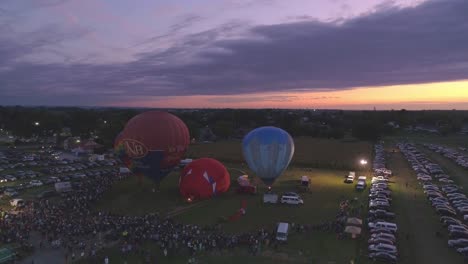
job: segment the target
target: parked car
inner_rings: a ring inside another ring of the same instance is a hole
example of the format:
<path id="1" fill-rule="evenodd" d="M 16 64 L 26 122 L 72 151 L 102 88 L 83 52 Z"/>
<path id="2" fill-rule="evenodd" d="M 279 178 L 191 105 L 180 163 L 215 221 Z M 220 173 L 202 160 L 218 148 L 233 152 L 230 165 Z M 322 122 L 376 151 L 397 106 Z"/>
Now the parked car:
<path id="1" fill-rule="evenodd" d="M 458 248 L 463 247 L 467 247 L 468 245 L 468 239 L 464 238 L 459 238 L 461 239 L 454 239 L 448 240 L 448 246 L 450 247 L 454 247 Z"/>
<path id="2" fill-rule="evenodd" d="M 36 186 L 41 186 L 44 184 L 39 180 L 32 180 L 31 182 L 30 180 L 30 185 L 33 186 L 38 187 Z"/>
<path id="3" fill-rule="evenodd" d="M 368 248 L 369 251 L 372 252 L 385 252 L 387 253 L 396 255 L 397 253 L 397 248 L 393 245 L 385 244 L 382 243 L 378 244 L 371 244 Z"/>
<path id="4" fill-rule="evenodd" d="M 13 189 L 9 188 L 4 191 L 4 195 L 11 197 L 13 197 L 19 194 L 18 193 L 18 192 Z"/>
<path id="5" fill-rule="evenodd" d="M 289 204 L 300 205 L 304 204 L 303 200 L 299 197 L 297 196 L 293 196 L 283 195 L 280 200 L 282 204 Z"/>
<path id="6" fill-rule="evenodd" d="M 395 263 L 397 262 L 397 258 L 394 254 L 386 252 L 375 252 L 369 254 L 369 258 L 375 261 L 379 261 L 391 263 Z"/>

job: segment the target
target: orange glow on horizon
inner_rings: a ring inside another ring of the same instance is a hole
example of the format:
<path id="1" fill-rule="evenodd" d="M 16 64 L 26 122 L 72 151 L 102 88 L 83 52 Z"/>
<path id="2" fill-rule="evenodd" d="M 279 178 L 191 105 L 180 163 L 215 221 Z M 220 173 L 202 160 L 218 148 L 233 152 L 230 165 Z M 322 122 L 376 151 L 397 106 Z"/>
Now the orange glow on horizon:
<path id="1" fill-rule="evenodd" d="M 116 102 L 109 105 L 115 106 L 177 108 L 291 108 L 344 109 L 370 109 L 374 106 L 380 109 L 398 109 L 402 108 L 411 109 L 468 109 L 468 80 L 461 81 L 421 84 L 400 85 L 377 87 L 365 87 L 336 91 L 306 92 L 263 93 L 223 96 L 184 96 L 135 98 L 126 102 Z"/>

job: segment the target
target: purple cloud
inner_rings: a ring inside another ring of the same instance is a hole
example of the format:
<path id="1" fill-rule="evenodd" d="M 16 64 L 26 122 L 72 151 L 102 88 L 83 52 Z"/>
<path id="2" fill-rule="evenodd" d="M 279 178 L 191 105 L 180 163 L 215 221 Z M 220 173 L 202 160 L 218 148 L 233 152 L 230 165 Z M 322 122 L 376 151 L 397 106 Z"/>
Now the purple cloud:
<path id="1" fill-rule="evenodd" d="M 266 92 L 321 91 L 347 89 L 356 87 L 422 83 L 468 79 L 468 1 L 461 0 L 439 1 L 435 0 L 410 8 L 385 7 L 375 12 L 350 20 L 326 23 L 309 20 L 291 23 L 250 27 L 248 31 L 243 30 L 247 25 L 238 22 L 226 24 L 221 27 L 189 35 L 164 51 L 139 53 L 135 61 L 117 64 L 88 64 L 84 63 L 66 64 L 55 63 L 37 64 L 16 61 L 22 54 L 34 51 L 45 43 L 62 39 L 70 39 L 74 36 L 64 35 L 58 29 L 49 29 L 35 42 L 27 42 L 25 38 L 17 41 L 0 36 L 0 91 L 2 104 L 13 104 L 33 101 L 46 104 L 53 103 L 59 100 L 61 104 L 72 104 L 83 103 L 89 105 L 111 102 L 117 99 L 147 96 L 211 95 L 230 95 Z M 176 31 L 199 18 L 193 15 L 173 27 Z"/>

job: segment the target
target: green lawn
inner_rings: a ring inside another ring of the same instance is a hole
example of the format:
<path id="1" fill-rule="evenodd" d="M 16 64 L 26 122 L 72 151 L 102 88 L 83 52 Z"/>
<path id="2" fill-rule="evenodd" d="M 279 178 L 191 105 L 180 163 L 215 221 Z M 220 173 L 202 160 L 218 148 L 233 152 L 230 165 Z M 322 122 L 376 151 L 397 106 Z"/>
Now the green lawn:
<path id="1" fill-rule="evenodd" d="M 290 166 L 335 169 L 357 169 L 358 161 L 362 158 L 370 159 L 373 155 L 372 144 L 367 142 L 357 141 L 336 140 L 328 139 L 305 137 L 294 138 L 295 146 L 295 152 Z M 245 162 L 242 153 L 241 141 L 221 141 L 216 143 L 204 144 L 194 144 L 190 145 L 186 156 L 195 158 L 206 157 L 211 157 L 224 162 L 241 163 Z"/>
<path id="2" fill-rule="evenodd" d="M 203 225 L 215 224 L 222 217 L 227 217 L 235 213 L 240 207 L 240 203 L 244 198 L 247 202 L 247 214 L 236 221 L 221 224 L 226 232 L 238 232 L 254 230 L 260 227 L 274 228 L 278 222 L 283 221 L 305 224 L 315 224 L 334 219 L 338 211 L 340 200 L 358 198 L 359 202 L 366 198 L 365 192 L 361 193 L 354 191 L 354 185 L 343 184 L 344 176 L 348 171 L 289 169 L 273 186 L 273 190 L 279 193 L 287 191 L 298 191 L 298 181 L 301 175 L 310 175 L 312 182 L 312 187 L 310 191 L 302 194 L 305 204 L 301 206 L 271 205 L 263 205 L 262 200 L 262 194 L 252 195 L 239 195 L 232 191 L 214 199 L 200 202 L 175 217 L 179 222 Z M 189 205 L 180 198 L 177 187 L 177 173 L 174 173 L 162 182 L 161 191 L 156 193 L 151 192 L 152 184 L 145 180 L 141 186 L 135 178 L 130 178 L 116 184 L 104 197 L 98 204 L 96 210 L 109 210 L 116 213 L 133 215 L 151 212 L 170 212 L 178 208 Z M 332 260 L 338 263 L 347 263 L 357 256 L 358 242 L 350 239 L 337 241 L 335 234 L 329 234 L 318 232 L 313 232 L 308 234 L 291 234 L 288 245 L 281 248 L 283 254 L 298 261 L 302 259 L 316 263 L 327 263 Z M 222 260 L 234 264 L 236 260 L 229 257 L 213 257 L 209 256 L 204 263 L 217 263 Z M 261 263 L 261 258 L 253 258 L 251 263 Z M 271 261 L 272 257 L 264 256 L 265 261 Z M 241 259 L 248 261 L 249 257 Z M 234 188 L 237 183 L 232 183 Z M 232 175 L 234 179 L 238 175 Z"/>

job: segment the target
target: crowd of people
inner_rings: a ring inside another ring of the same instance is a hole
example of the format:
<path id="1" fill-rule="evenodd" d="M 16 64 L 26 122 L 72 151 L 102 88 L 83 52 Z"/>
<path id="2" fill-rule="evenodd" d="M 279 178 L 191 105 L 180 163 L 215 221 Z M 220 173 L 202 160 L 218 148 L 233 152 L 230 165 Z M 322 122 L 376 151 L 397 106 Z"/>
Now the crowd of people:
<path id="1" fill-rule="evenodd" d="M 219 225 L 203 227 L 191 224 L 182 224 L 158 214 L 149 214 L 141 216 L 127 216 L 117 215 L 106 212 L 97 212 L 92 210 L 92 205 L 101 198 L 104 192 L 111 188 L 114 182 L 127 176 L 123 175 L 108 175 L 99 177 L 83 179 L 76 190 L 59 199 L 52 201 L 43 199 L 28 203 L 23 210 L 14 213 L 2 211 L 0 223 L 0 242 L 7 243 L 18 243 L 25 247 L 30 247 L 29 238 L 32 231 L 37 231 L 41 238 L 40 247 L 60 247 L 66 250 L 66 258 L 92 257 L 97 255 L 99 249 L 112 243 L 118 243 L 113 245 L 120 246 L 122 254 L 147 254 L 146 259 L 152 259 L 151 253 L 143 250 L 141 246 L 144 242 L 152 241 L 159 246 L 163 255 L 168 257 L 183 252 L 195 257 L 199 252 L 216 251 L 242 246 L 248 248 L 252 255 L 258 254 L 263 246 L 277 247 L 278 243 L 275 238 L 274 226 L 261 228 L 254 232 L 248 232 L 237 234 L 228 234 L 222 231 Z M 309 225 L 291 224 L 292 232 L 304 232 L 315 230 L 321 230 L 340 233 L 344 230 L 338 220 L 319 225 Z"/>

